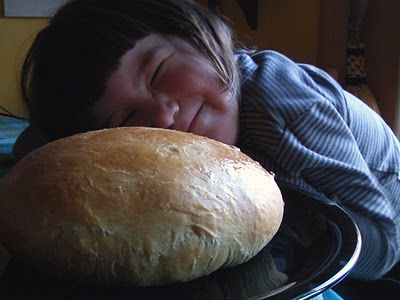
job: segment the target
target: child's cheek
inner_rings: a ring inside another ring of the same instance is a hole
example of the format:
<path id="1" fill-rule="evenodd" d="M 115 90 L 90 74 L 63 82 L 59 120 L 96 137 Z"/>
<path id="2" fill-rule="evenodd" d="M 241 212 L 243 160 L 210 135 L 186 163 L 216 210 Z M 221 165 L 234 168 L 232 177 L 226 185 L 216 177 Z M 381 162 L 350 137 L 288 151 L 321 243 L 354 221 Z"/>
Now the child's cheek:
<path id="1" fill-rule="evenodd" d="M 179 70 L 173 69 L 165 72 L 162 77 L 158 84 L 158 89 L 166 93 L 173 94 L 180 94 L 184 95 L 191 94 L 198 92 L 201 90 L 203 80 L 196 74 L 187 70 L 183 69 Z"/>

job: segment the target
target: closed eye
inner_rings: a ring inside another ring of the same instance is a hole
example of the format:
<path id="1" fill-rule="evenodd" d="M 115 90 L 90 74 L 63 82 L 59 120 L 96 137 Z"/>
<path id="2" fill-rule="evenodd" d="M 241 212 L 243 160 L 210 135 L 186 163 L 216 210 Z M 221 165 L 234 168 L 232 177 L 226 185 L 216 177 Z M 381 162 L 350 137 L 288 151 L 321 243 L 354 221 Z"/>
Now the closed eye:
<path id="1" fill-rule="evenodd" d="M 150 87 L 154 85 L 156 82 L 158 78 L 162 72 L 161 73 L 164 64 L 166 60 L 166 59 L 162 61 L 158 66 L 154 72 L 151 78 L 150 83 Z"/>

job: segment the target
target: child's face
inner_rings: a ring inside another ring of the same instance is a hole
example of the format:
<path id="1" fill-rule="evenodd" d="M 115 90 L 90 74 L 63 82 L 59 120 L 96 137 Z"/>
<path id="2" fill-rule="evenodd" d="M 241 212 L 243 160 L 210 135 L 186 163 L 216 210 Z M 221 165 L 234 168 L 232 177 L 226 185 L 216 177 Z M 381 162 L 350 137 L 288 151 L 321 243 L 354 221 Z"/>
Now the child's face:
<path id="1" fill-rule="evenodd" d="M 181 38 L 156 35 L 150 35 L 136 42 L 136 46 L 124 54 L 118 67 L 111 75 L 106 83 L 106 90 L 93 109 L 97 127 L 142 126 L 164 128 L 193 133 L 215 139 L 228 144 L 235 144 L 239 130 L 238 109 L 238 100 L 232 98 L 231 94 L 225 90 L 212 67 L 190 44 Z"/>

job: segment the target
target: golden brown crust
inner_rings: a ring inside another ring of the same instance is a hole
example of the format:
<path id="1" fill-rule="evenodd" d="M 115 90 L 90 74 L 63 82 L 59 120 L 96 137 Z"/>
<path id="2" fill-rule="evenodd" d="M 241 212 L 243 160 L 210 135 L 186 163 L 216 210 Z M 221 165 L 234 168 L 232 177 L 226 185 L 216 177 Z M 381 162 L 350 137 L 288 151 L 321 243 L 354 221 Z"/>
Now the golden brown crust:
<path id="1" fill-rule="evenodd" d="M 135 127 L 101 130 L 77 135 L 48 144 L 36 150 L 23 159 L 9 172 L 0 185 L 0 236 L 10 250 L 57 277 L 92 283 L 154 285 L 190 280 L 212 272 L 221 267 L 235 265 L 246 261 L 259 252 L 271 239 L 278 229 L 283 216 L 283 201 L 279 190 L 272 176 L 258 164 L 236 148 L 202 137 L 176 131 Z"/>

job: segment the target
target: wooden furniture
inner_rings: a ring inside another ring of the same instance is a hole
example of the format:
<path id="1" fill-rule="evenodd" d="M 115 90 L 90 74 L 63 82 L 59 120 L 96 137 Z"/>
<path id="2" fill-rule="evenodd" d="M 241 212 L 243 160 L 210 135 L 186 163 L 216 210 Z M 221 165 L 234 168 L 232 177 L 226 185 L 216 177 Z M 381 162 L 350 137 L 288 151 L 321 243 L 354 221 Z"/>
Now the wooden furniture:
<path id="1" fill-rule="evenodd" d="M 364 95 L 364 100 L 372 96 L 377 103 L 368 103 L 372 106 L 377 105 L 381 115 L 399 137 L 400 131 L 400 40 L 399 36 L 400 22 L 400 1 L 396 0 L 379 1 L 375 0 L 369 0 L 361 36 L 365 46 L 365 56 L 366 84 L 369 90 L 359 90 L 358 93 L 372 93 L 372 95 Z M 347 44 L 348 40 L 348 23 L 351 10 L 351 0 L 337 0 L 335 1 L 320 1 L 320 18 L 319 22 L 318 55 L 317 63 L 320 67 L 336 74 L 338 82 L 346 87 Z"/>

